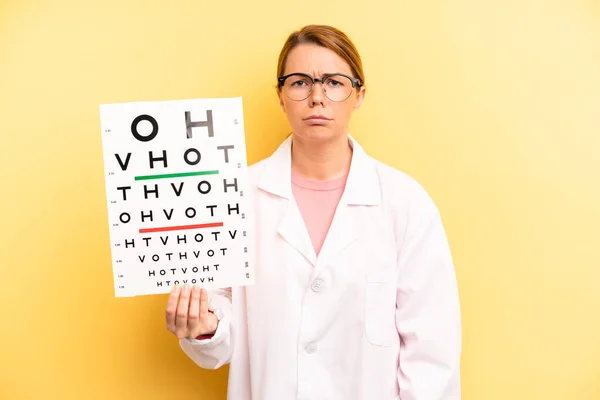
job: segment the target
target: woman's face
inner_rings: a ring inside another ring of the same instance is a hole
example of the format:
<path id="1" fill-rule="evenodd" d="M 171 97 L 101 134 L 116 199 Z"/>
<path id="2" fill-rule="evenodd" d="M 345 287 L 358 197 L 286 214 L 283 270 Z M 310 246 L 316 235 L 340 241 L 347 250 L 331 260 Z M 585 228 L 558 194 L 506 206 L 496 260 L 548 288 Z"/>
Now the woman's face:
<path id="1" fill-rule="evenodd" d="M 353 88 L 349 97 L 344 101 L 338 102 L 332 101 L 324 94 L 324 89 L 329 89 L 330 96 L 334 89 L 339 91 L 337 82 L 328 82 L 325 87 L 319 82 L 315 82 L 311 93 L 305 100 L 296 101 L 289 98 L 282 89 L 278 93 L 280 104 L 288 119 L 294 135 L 309 141 L 325 141 L 337 138 L 348 133 L 348 125 L 352 111 L 359 107 L 364 98 L 366 89 L 357 87 Z M 323 74 L 334 73 L 341 73 L 352 77 L 353 75 L 349 66 L 344 60 L 331 50 L 314 44 L 300 44 L 290 51 L 287 58 L 283 75 L 294 73 L 303 73 L 308 74 L 315 78 L 321 78 Z M 304 82 L 298 82 L 294 84 L 297 88 L 303 86 Z"/>

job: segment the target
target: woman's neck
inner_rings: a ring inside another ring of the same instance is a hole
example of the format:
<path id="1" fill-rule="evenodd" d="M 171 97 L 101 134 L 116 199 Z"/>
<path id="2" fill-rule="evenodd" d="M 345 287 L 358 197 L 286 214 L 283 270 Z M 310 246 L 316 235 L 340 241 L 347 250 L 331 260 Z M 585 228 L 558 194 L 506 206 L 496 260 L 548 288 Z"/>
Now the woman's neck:
<path id="1" fill-rule="evenodd" d="M 293 137 L 292 148 L 292 170 L 296 173 L 308 179 L 317 180 L 329 180 L 334 179 L 348 173 L 350 167 L 352 156 L 352 150 L 348 141 L 348 135 L 341 135 L 340 137 L 327 141 L 306 141 L 296 136 Z"/>

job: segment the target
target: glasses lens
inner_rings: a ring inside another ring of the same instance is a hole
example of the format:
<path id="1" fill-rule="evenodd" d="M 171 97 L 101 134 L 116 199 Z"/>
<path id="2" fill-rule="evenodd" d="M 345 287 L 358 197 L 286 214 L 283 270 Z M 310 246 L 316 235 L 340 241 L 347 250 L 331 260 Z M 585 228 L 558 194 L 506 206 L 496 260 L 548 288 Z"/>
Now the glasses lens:
<path id="1" fill-rule="evenodd" d="M 298 74 L 289 76 L 285 81 L 283 88 L 284 92 L 290 99 L 299 101 L 306 99 L 310 94 L 312 90 L 312 82 L 310 78 L 306 76 Z"/>
<path id="2" fill-rule="evenodd" d="M 313 83 L 309 77 L 301 74 L 295 74 L 288 77 L 285 81 L 283 86 L 283 90 L 287 97 L 293 100 L 300 101 L 309 97 L 313 90 Z M 331 75 L 323 82 L 323 89 L 326 95 L 331 101 L 338 102 L 346 100 L 350 95 L 353 89 L 351 80 L 345 76 L 339 75 Z"/>
<path id="3" fill-rule="evenodd" d="M 350 95 L 353 89 L 352 85 L 352 81 L 348 78 L 344 76 L 340 75 L 332 75 L 326 79 L 323 86 L 327 97 L 332 101 L 336 101 L 337 102 L 346 100 Z"/>

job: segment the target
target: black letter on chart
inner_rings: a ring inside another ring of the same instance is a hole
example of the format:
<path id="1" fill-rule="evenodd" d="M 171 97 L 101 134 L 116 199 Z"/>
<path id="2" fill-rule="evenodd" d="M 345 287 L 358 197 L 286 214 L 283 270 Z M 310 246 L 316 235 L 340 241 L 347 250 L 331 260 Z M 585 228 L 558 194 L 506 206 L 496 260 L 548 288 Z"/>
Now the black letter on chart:
<path id="1" fill-rule="evenodd" d="M 228 188 L 233 187 L 235 188 L 235 192 L 237 192 L 238 191 L 237 178 L 234 178 L 234 183 L 232 184 L 228 184 L 226 179 L 223 179 L 224 187 L 224 192 L 227 193 L 228 189 Z"/>
<path id="2" fill-rule="evenodd" d="M 131 126 L 131 130 L 134 137 L 139 141 L 146 142 L 150 141 L 155 138 L 158 132 L 158 125 L 156 120 L 152 117 L 148 115 L 140 115 L 134 119 Z M 147 136 L 143 136 L 138 133 L 137 129 L 137 125 L 144 120 L 149 121 L 152 125 L 152 132 Z"/>
<path id="3" fill-rule="evenodd" d="M 218 205 L 209 205 L 205 207 L 208 208 L 209 208 L 211 212 L 211 217 L 214 217 L 214 208 L 218 207 L 216 206 Z"/>
<path id="4" fill-rule="evenodd" d="M 153 214 L 151 210 L 149 213 L 150 214 L 144 214 L 144 211 L 141 211 L 141 218 L 143 223 L 147 217 L 148 219 L 149 217 L 150 221 L 153 221 Z"/>
<path id="5" fill-rule="evenodd" d="M 197 149 L 191 148 L 184 153 L 184 161 L 189 165 L 195 165 L 199 163 L 201 159 L 201 155 L 199 151 Z M 189 157 L 189 153 L 194 153 L 195 155 L 195 160 L 190 160 Z"/>
<path id="6" fill-rule="evenodd" d="M 210 182 L 206 181 L 200 181 L 198 185 L 198 191 L 202 194 L 206 194 L 210 192 L 211 190 L 211 186 Z M 202 188 L 203 184 L 204 185 L 208 187 L 206 190 L 204 190 Z"/>
<path id="7" fill-rule="evenodd" d="M 178 190 L 177 188 L 176 190 L 174 182 L 173 184 L 172 182 L 171 185 L 174 191 L 178 198 L 181 194 L 184 182 L 181 182 Z"/>
<path id="8" fill-rule="evenodd" d="M 173 212 L 173 207 L 170 211 L 170 213 L 167 213 L 166 209 L 163 209 L 163 211 L 165 215 L 167 218 L 167 220 L 170 220 L 172 216 Z"/>
<path id="9" fill-rule="evenodd" d="M 120 166 L 123 171 L 127 170 L 128 164 L 130 160 L 131 154 L 132 153 L 128 153 L 124 164 L 119 154 L 115 154 L 115 156 Z"/>
<path id="10" fill-rule="evenodd" d="M 196 210 L 192 207 L 190 207 L 185 210 L 185 215 L 189 218 L 194 218 L 196 215 Z"/>
<path id="11" fill-rule="evenodd" d="M 187 138 L 192 138 L 192 127 L 208 127 L 209 138 L 214 136 L 213 125 L 212 114 L 212 110 L 207 110 L 207 121 L 198 121 L 192 122 L 191 119 L 190 112 L 186 110 L 185 114 L 186 128 Z"/>
<path id="12" fill-rule="evenodd" d="M 163 156 L 161 157 L 153 157 L 152 151 L 149 152 L 150 164 L 150 168 L 154 168 L 154 162 L 157 161 L 162 161 L 164 164 L 164 168 L 167 168 L 167 157 L 166 150 L 163 150 L 162 152 Z"/>
<path id="13" fill-rule="evenodd" d="M 144 187 L 144 195 L 145 199 L 148 199 L 148 194 L 151 193 L 155 194 L 155 198 L 159 199 L 158 190 L 158 185 L 156 184 L 153 186 L 155 187 L 154 190 L 149 190 L 145 184 Z"/>
<path id="14" fill-rule="evenodd" d="M 129 222 L 131 218 L 129 214 L 125 212 L 123 212 L 120 216 L 119 218 L 122 223 L 127 223 Z"/>
<path id="15" fill-rule="evenodd" d="M 131 188 L 131 186 L 124 186 L 122 187 L 117 187 L 118 190 L 122 190 L 123 192 L 122 191 L 123 196 L 123 200 L 125 201 L 127 200 L 126 195 L 126 190 L 132 189 Z"/>
<path id="16" fill-rule="evenodd" d="M 232 207 L 229 203 L 228 206 L 228 215 L 231 215 L 232 210 L 233 211 L 237 211 L 237 214 L 239 214 L 239 203 L 238 205 L 237 202 L 235 207 Z"/>
<path id="17" fill-rule="evenodd" d="M 224 150 L 225 154 L 225 163 L 229 163 L 229 159 L 228 152 L 229 149 L 234 149 L 234 145 L 228 145 L 226 146 L 217 146 L 217 149 L 222 150 Z"/>

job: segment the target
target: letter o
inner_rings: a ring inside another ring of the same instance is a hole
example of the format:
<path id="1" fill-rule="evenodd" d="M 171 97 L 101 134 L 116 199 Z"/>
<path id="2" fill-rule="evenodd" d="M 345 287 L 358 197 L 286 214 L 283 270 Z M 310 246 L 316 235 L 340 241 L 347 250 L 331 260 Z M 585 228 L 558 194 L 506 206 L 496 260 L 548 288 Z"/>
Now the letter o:
<path id="1" fill-rule="evenodd" d="M 211 186 L 209 182 L 207 181 L 201 181 L 198 185 L 198 191 L 202 194 L 206 194 L 210 192 L 211 190 Z M 204 191 L 203 192 L 202 186 L 203 184 L 208 186 L 208 189 Z"/>
<path id="2" fill-rule="evenodd" d="M 146 142 L 150 141 L 155 138 L 158 132 L 158 123 L 154 118 L 149 115 L 144 114 L 140 115 L 133 120 L 131 126 L 131 131 L 134 137 L 139 141 Z M 152 125 L 152 132 L 147 136 L 141 136 L 137 130 L 137 125 L 144 120 L 149 121 Z"/>
<path id="3" fill-rule="evenodd" d="M 189 165 L 195 165 L 199 163 L 201 159 L 201 155 L 199 151 L 198 150 L 194 148 L 189 148 L 184 154 L 184 161 Z M 188 158 L 189 153 L 193 153 L 196 154 L 196 160 L 194 161 L 190 161 Z"/>

